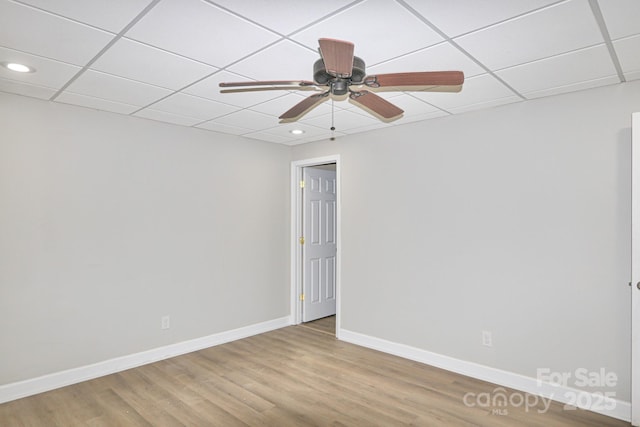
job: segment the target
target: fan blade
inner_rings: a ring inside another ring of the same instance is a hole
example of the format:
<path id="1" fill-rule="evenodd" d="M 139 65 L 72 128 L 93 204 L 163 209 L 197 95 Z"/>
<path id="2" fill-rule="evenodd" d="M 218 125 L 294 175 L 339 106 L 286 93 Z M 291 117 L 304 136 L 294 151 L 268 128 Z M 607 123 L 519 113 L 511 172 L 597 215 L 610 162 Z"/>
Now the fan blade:
<path id="1" fill-rule="evenodd" d="M 306 98 L 278 117 L 284 121 L 295 121 L 301 116 L 309 111 L 313 108 L 328 99 L 329 91 L 321 93 L 312 95 Z"/>
<path id="2" fill-rule="evenodd" d="M 369 91 L 363 90 L 364 91 L 351 92 L 350 97 L 352 101 L 371 113 L 381 118 L 385 121 L 390 121 L 402 115 L 404 111 L 381 97 Z"/>
<path id="3" fill-rule="evenodd" d="M 319 91 L 323 90 L 316 86 L 302 86 L 298 87 L 282 86 L 266 86 L 264 87 L 254 87 L 242 88 L 224 89 L 220 90 L 220 93 L 237 93 L 250 92 L 269 91 L 273 90 L 304 91 Z"/>
<path id="4" fill-rule="evenodd" d="M 464 80 L 464 74 L 460 71 L 437 71 L 435 72 L 419 72 L 397 73 L 383 74 L 367 76 L 364 81 L 365 85 L 373 88 L 384 87 L 430 86 L 458 86 L 463 84 Z"/>
<path id="5" fill-rule="evenodd" d="M 219 87 L 238 87 L 261 86 L 317 86 L 314 82 L 310 81 L 296 80 L 285 80 L 281 81 L 255 81 L 233 82 L 223 82 L 219 83 Z"/>
<path id="6" fill-rule="evenodd" d="M 449 92 L 456 93 L 462 91 L 462 85 L 457 85 L 453 86 L 425 86 L 411 87 L 410 89 L 411 91 L 434 92 Z"/>
<path id="7" fill-rule="evenodd" d="M 324 62 L 326 71 L 330 74 L 340 78 L 346 78 L 351 76 L 353 68 L 354 44 L 350 42 L 326 38 L 319 39 L 320 53 Z"/>

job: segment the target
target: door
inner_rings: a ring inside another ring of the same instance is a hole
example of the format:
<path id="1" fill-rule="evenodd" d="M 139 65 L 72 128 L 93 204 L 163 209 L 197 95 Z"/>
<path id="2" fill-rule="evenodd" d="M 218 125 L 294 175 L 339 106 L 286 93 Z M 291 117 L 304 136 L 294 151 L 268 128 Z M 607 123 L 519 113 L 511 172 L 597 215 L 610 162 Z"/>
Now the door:
<path id="1" fill-rule="evenodd" d="M 631 377 L 632 388 L 631 392 L 632 408 L 632 425 L 636 426 L 640 426 L 640 113 L 634 113 L 632 116 L 632 252 L 631 290 L 632 296 L 632 366 Z"/>
<path id="2" fill-rule="evenodd" d="M 336 239 L 336 221 L 337 217 L 336 202 L 336 171 L 320 167 L 305 167 L 303 171 L 303 240 L 302 250 L 303 256 L 303 288 L 302 321 L 305 322 L 336 314 L 336 254 L 337 250 Z"/>

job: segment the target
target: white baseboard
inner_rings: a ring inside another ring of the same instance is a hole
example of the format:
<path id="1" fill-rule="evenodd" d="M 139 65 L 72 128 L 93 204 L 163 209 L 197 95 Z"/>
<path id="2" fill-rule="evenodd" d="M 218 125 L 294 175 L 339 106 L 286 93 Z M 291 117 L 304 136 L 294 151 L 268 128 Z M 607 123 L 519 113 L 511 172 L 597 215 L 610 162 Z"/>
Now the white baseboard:
<path id="1" fill-rule="evenodd" d="M 0 385 L 0 404 L 10 401 L 114 373 L 210 347 L 281 328 L 292 324 L 291 316 L 280 318 L 210 335 L 137 353 L 116 358 L 93 364 L 54 373 L 35 378 L 8 384 Z"/>
<path id="2" fill-rule="evenodd" d="M 342 329 L 336 332 L 339 339 L 358 345 L 419 362 L 512 389 L 553 400 L 565 404 L 572 404 L 584 409 L 629 422 L 631 418 L 631 406 L 629 402 L 612 399 L 603 403 L 603 397 L 601 393 L 592 393 L 577 389 L 538 381 L 538 379 L 462 360 L 413 347 Z M 502 393 L 497 388 L 495 393 Z"/>

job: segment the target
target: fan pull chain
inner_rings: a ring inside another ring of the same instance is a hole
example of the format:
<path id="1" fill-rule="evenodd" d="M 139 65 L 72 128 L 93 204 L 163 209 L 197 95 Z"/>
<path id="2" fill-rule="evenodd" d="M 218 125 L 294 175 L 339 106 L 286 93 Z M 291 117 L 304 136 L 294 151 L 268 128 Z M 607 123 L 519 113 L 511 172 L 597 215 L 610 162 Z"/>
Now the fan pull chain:
<path id="1" fill-rule="evenodd" d="M 334 100 L 335 99 L 331 98 L 331 127 L 330 129 L 332 133 L 331 134 L 330 140 L 333 141 L 335 140 L 335 135 L 334 116 Z"/>

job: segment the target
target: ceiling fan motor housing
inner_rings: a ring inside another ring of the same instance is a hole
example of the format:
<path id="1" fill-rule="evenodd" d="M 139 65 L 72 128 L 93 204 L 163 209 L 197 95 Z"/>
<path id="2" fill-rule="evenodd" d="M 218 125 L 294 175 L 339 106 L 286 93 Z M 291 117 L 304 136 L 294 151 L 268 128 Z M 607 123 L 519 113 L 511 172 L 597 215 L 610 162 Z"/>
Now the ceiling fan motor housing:
<path id="1" fill-rule="evenodd" d="M 313 78 L 316 83 L 320 85 L 326 85 L 332 80 L 336 79 L 336 77 L 328 73 L 323 60 L 319 59 L 314 63 Z M 352 84 L 358 84 L 362 83 L 366 75 L 365 66 L 365 62 L 361 58 L 354 56 L 353 59 L 353 64 L 352 73 L 349 79 Z"/>

